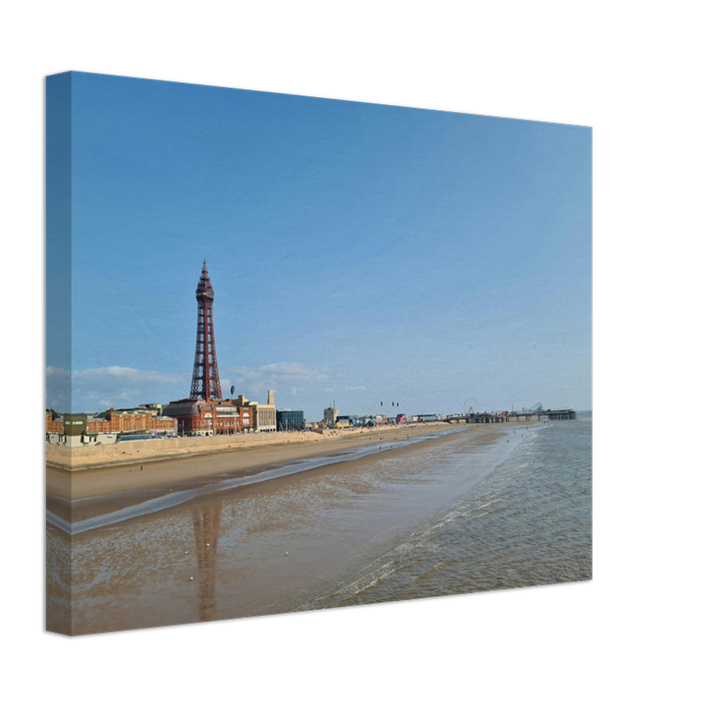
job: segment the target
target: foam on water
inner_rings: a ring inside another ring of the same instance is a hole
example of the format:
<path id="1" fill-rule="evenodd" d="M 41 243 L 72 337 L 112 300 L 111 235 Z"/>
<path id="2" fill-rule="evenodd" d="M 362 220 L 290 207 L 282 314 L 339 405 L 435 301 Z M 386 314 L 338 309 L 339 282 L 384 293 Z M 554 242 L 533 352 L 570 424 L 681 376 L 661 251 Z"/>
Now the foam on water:
<path id="1" fill-rule="evenodd" d="M 510 458 L 423 526 L 361 571 L 349 582 L 341 583 L 333 589 L 298 606 L 297 610 L 383 601 L 557 582 L 585 580 L 592 577 L 591 502 L 591 424 L 570 421 L 533 430 L 511 454 Z M 377 570 L 379 564 L 383 567 L 393 566 L 392 580 Z M 434 541 L 432 551 L 425 541 L 430 538 Z"/>

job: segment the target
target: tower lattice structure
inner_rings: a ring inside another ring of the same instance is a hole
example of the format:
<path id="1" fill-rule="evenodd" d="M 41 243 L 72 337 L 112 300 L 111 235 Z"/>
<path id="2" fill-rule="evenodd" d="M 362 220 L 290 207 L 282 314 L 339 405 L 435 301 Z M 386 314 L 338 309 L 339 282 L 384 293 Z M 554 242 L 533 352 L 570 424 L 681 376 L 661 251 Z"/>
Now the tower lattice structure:
<path id="1" fill-rule="evenodd" d="M 196 298 L 198 305 L 197 330 L 194 366 L 190 397 L 196 399 L 208 400 L 215 399 L 222 400 L 222 394 L 220 382 L 215 343 L 213 316 L 214 293 L 207 269 L 205 260 L 196 291 Z"/>

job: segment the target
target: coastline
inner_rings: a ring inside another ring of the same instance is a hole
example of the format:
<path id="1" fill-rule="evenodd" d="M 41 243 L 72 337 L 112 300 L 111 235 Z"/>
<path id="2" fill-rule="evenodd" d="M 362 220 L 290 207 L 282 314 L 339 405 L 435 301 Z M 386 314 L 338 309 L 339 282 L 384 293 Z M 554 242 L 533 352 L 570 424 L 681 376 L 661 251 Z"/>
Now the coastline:
<path id="1" fill-rule="evenodd" d="M 496 436 L 504 429 L 517 426 L 516 422 L 499 425 L 449 425 L 445 423 L 424 423 L 416 425 L 367 430 L 350 430 L 334 435 L 320 435 L 314 432 L 240 436 L 235 438 L 191 438 L 157 441 L 153 445 L 185 443 L 168 449 L 158 446 L 141 448 L 145 443 L 122 443 L 122 450 L 114 444 L 110 454 L 104 451 L 108 448 L 98 447 L 71 451 L 92 453 L 83 455 L 84 463 L 69 466 L 58 463 L 50 451 L 52 447 L 46 444 L 46 490 L 59 498 L 73 501 L 164 486 L 188 486 L 222 474 L 245 475 L 259 472 L 271 467 L 314 457 L 331 455 L 355 448 L 383 443 L 391 444 L 434 433 L 475 429 Z"/>
<path id="2" fill-rule="evenodd" d="M 471 425 L 450 434 L 439 433 L 385 447 L 385 441 L 339 453 L 335 447 L 324 447 L 325 454 L 261 471 L 249 470 L 187 480 L 188 490 L 179 492 L 175 475 L 165 483 L 63 504 L 72 516 L 72 525 L 47 517 L 48 544 L 53 552 L 63 552 L 70 538 L 73 544 L 72 567 L 78 590 L 73 596 L 72 626 L 67 630 L 76 635 L 113 630 L 285 613 L 351 579 L 484 477 L 488 476 L 523 443 L 519 428 L 532 425 Z M 205 461 L 239 458 L 240 454 L 205 455 Z M 63 584 L 48 586 L 48 596 L 63 596 Z M 175 466 L 196 471 L 202 457 Z M 117 469 L 104 469 L 104 475 L 132 477 L 134 473 L 117 474 Z M 95 476 L 85 471 L 76 477 Z"/>
<path id="3" fill-rule="evenodd" d="M 228 436 L 194 437 L 137 441 L 77 448 L 46 444 L 46 465 L 74 473 L 103 467 L 126 466 L 136 461 L 151 461 L 181 458 L 188 454 L 195 456 L 270 447 L 283 447 L 287 445 L 327 444 L 352 441 L 357 444 L 369 443 L 377 437 L 390 436 L 397 433 L 412 436 L 452 427 L 445 422 L 409 424 L 397 427 L 357 428 L 338 430 L 264 433 Z"/>

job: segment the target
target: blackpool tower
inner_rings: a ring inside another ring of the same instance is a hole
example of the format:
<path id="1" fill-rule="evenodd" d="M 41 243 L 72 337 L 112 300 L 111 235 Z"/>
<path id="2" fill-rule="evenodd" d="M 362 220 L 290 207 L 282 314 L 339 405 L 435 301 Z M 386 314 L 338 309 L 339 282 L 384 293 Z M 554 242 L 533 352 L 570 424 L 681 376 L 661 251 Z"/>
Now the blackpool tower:
<path id="1" fill-rule="evenodd" d="M 214 291 L 211 284 L 205 260 L 196 291 L 196 297 L 198 305 L 197 330 L 195 356 L 190 398 L 205 400 L 217 399 L 222 401 L 222 394 L 221 390 L 215 344 L 213 314 Z"/>

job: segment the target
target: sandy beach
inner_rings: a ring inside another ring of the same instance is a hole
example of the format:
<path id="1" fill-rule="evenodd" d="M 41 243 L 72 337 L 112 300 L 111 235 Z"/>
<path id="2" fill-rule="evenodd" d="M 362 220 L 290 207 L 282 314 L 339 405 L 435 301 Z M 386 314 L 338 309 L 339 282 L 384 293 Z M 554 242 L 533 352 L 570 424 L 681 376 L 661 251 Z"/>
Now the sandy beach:
<path id="1" fill-rule="evenodd" d="M 172 489 L 176 491 L 210 484 L 217 478 L 248 476 L 279 465 L 313 457 L 330 455 L 366 445 L 380 445 L 375 456 L 390 457 L 442 442 L 442 438 L 425 440 L 393 449 L 393 444 L 417 437 L 454 429 L 471 431 L 489 442 L 508 431 L 513 424 L 478 426 L 435 424 L 424 424 L 393 428 L 347 431 L 321 435 L 313 432 L 239 436 L 232 438 L 191 438 L 145 443 L 141 442 L 77 450 L 72 450 L 74 466 L 72 470 L 55 462 L 57 449 L 47 445 L 46 488 L 49 493 L 48 508 L 67 518 L 67 510 L 58 505 L 62 500 L 81 501 L 86 500 L 95 507 L 91 513 L 89 508 L 82 515 L 97 513 L 99 504 L 107 506 L 103 511 L 163 494 Z M 173 447 L 162 448 L 164 441 Z"/>
<path id="2" fill-rule="evenodd" d="M 321 438 L 314 441 L 262 445 L 143 460 L 129 464 L 88 467 L 71 472 L 48 466 L 48 556 L 59 570 L 49 575 L 47 593 L 53 606 L 49 621 L 52 630 L 77 634 L 285 612 L 301 607 L 363 569 L 431 518 L 490 473 L 522 443 L 524 425 L 429 425 Z M 69 612 L 69 559 L 72 557 L 73 611 Z M 66 527 L 73 523 L 71 556 Z M 52 491 L 72 492 L 72 503 Z M 483 518 L 495 506 L 481 502 Z"/>

